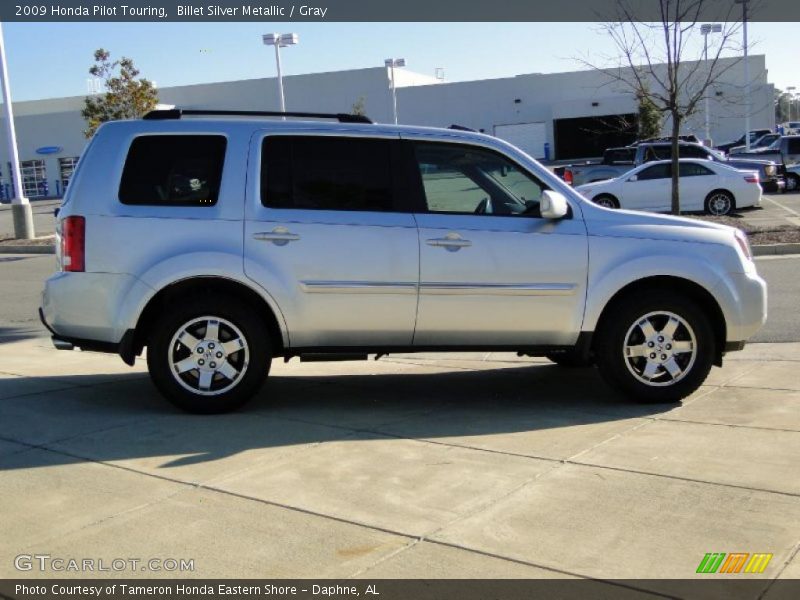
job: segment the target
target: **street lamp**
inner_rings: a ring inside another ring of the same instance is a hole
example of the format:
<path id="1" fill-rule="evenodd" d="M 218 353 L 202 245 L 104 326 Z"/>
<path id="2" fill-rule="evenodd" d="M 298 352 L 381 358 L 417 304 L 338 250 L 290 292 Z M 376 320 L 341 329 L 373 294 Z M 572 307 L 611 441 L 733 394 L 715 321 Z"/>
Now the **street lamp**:
<path id="1" fill-rule="evenodd" d="M 795 86 L 788 86 L 786 89 L 789 94 L 790 98 L 789 117 L 790 120 L 794 120 L 793 116 L 794 112 L 793 108 L 797 100 L 797 95 L 793 92 L 795 92 L 796 88 Z"/>
<path id="2" fill-rule="evenodd" d="M 405 67 L 405 58 L 389 58 L 385 60 L 385 66 L 390 68 L 391 76 L 391 86 L 393 105 L 394 124 L 398 124 L 398 118 L 396 92 L 395 79 L 394 71 L 395 67 Z"/>
<path id="3" fill-rule="evenodd" d="M 707 67 L 708 55 L 708 35 L 711 33 L 720 33 L 722 30 L 722 24 L 701 24 L 701 33 L 704 37 L 704 58 Z M 708 90 L 706 90 L 705 99 L 705 140 L 710 144 L 711 137 L 710 134 L 710 101 L 709 99 Z"/>
<path id="4" fill-rule="evenodd" d="M 280 111 L 285 113 L 285 101 L 282 77 L 280 54 L 280 48 L 292 45 L 296 45 L 299 41 L 298 35 L 294 33 L 283 34 L 275 33 L 262 35 L 262 42 L 266 45 L 275 47 L 275 51 L 277 74 L 279 93 Z"/>
<path id="5" fill-rule="evenodd" d="M 31 207 L 29 201 L 25 196 L 19 166 L 19 160 L 8 74 L 7 70 L 6 57 L 2 28 L 0 23 L 0 84 L 2 88 L 9 160 L 14 191 L 11 199 L 15 236 L 19 239 L 31 239 L 35 237 Z"/>
<path id="6" fill-rule="evenodd" d="M 749 73 L 748 50 L 747 25 L 747 8 L 749 0 L 735 0 L 735 4 L 742 4 L 743 39 L 744 49 L 744 66 L 745 88 L 745 140 L 746 150 L 750 151 L 750 80 Z"/>

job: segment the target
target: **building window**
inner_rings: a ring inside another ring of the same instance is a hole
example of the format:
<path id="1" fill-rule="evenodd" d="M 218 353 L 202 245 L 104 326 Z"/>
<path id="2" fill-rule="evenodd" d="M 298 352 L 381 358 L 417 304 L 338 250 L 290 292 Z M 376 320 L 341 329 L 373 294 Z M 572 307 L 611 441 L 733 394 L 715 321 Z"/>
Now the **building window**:
<path id="1" fill-rule="evenodd" d="M 23 193 L 25 197 L 32 198 L 44 197 L 49 195 L 46 173 L 45 161 L 37 158 L 36 160 L 22 161 L 20 165 L 23 187 Z"/>
<path id="2" fill-rule="evenodd" d="M 71 179 L 78 162 L 78 157 L 67 157 L 63 158 L 59 158 L 59 162 L 60 178 L 62 193 L 66 191 L 68 184 Z"/>

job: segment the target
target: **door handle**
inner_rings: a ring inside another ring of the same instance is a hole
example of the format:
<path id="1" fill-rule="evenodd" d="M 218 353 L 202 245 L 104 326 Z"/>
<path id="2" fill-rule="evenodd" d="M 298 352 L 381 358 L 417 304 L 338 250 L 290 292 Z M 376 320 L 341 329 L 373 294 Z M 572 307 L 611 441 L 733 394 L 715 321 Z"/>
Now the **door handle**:
<path id="1" fill-rule="evenodd" d="M 449 251 L 456 251 L 464 247 L 468 247 L 472 245 L 471 241 L 463 239 L 458 233 L 448 233 L 444 238 L 433 238 L 425 240 L 427 244 L 434 247 L 442 247 Z"/>
<path id="2" fill-rule="evenodd" d="M 292 241 L 296 241 L 300 239 L 299 234 L 291 233 L 287 228 L 279 226 L 268 232 L 257 232 L 253 234 L 253 238 L 259 241 L 265 241 L 272 242 L 276 245 L 281 246 L 285 245 Z"/>

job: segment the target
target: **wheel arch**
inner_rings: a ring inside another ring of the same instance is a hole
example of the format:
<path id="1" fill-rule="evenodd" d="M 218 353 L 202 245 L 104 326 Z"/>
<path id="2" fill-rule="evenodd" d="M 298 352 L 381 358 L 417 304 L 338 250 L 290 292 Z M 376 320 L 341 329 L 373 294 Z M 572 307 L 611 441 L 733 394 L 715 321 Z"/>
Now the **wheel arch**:
<path id="1" fill-rule="evenodd" d="M 184 296 L 200 293 L 205 294 L 213 292 L 231 295 L 240 299 L 259 314 L 263 315 L 273 344 L 273 356 L 281 356 L 288 345 L 288 340 L 279 320 L 279 315 L 262 295 L 251 287 L 237 280 L 218 276 L 194 276 L 175 281 L 163 287 L 147 301 L 137 320 L 134 328 L 133 349 L 136 355 L 140 354 L 147 342 L 147 338 L 161 311 Z"/>
<path id="2" fill-rule="evenodd" d="M 613 311 L 615 306 L 629 297 L 640 293 L 645 290 L 662 289 L 683 294 L 695 301 L 709 317 L 715 340 L 715 364 L 721 367 L 721 360 L 727 337 L 727 325 L 722 308 L 709 290 L 692 280 L 676 276 L 666 275 L 656 275 L 632 281 L 616 291 L 605 304 L 597 320 L 595 331 L 599 330 L 603 325 L 604 321 Z"/>

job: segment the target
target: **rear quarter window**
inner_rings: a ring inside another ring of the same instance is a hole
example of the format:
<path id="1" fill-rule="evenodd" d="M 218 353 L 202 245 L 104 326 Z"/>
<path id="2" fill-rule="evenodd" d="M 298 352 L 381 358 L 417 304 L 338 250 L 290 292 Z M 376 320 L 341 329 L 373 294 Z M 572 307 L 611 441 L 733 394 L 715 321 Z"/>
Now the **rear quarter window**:
<path id="1" fill-rule="evenodd" d="M 125 163 L 119 189 L 119 199 L 123 204 L 138 205 L 202 206 L 211 206 L 217 203 L 227 142 L 225 137 L 220 135 L 147 135 L 135 138 L 131 144 Z"/>

